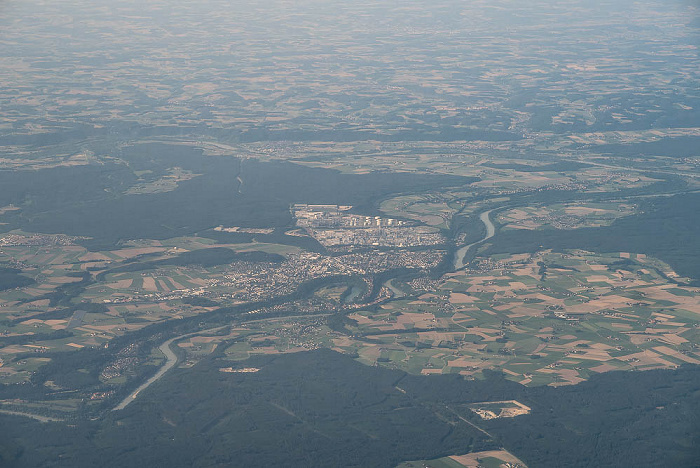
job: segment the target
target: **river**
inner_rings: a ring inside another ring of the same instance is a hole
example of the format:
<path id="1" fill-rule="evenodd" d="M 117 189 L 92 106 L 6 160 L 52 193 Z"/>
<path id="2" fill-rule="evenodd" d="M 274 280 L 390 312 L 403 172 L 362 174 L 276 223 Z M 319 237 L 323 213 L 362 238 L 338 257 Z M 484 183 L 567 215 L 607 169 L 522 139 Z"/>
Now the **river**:
<path id="1" fill-rule="evenodd" d="M 0 409 L 0 414 L 6 414 L 31 418 L 39 421 L 43 423 L 50 422 L 60 422 L 65 421 L 62 419 L 45 416 L 42 416 L 34 414 L 22 412 L 17 411 L 5 410 Z"/>
<path id="2" fill-rule="evenodd" d="M 355 301 L 356 298 L 359 297 L 362 292 L 361 288 L 355 285 L 353 285 L 351 290 L 349 294 L 344 300 L 343 302 L 346 304 L 350 304 Z"/>
<path id="3" fill-rule="evenodd" d="M 495 227 L 491 221 L 489 216 L 492 210 L 488 210 L 480 214 L 480 219 L 486 227 L 486 236 L 480 240 L 465 246 L 456 251 L 454 261 L 454 267 L 456 270 L 465 267 L 464 260 L 465 256 L 471 247 L 475 246 L 484 242 L 494 236 L 495 232 Z"/>
<path id="4" fill-rule="evenodd" d="M 171 350 L 170 345 L 173 341 L 183 338 L 183 336 L 173 338 L 163 343 L 159 348 L 166 358 L 166 362 L 157 373 L 140 386 L 113 409 L 113 411 L 123 410 L 130 403 L 135 400 L 139 393 L 159 379 L 177 363 L 177 355 Z"/>
<path id="5" fill-rule="evenodd" d="M 390 289 L 394 295 L 394 298 L 401 298 L 406 296 L 406 294 L 395 286 L 393 283 L 394 278 L 391 279 L 384 283 L 384 285 Z"/>

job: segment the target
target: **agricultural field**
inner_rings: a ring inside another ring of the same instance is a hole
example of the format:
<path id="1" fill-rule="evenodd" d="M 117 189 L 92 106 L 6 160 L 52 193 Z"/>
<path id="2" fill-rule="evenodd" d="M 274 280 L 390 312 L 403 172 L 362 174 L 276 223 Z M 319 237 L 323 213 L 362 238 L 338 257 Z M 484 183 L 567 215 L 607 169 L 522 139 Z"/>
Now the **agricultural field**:
<path id="1" fill-rule="evenodd" d="M 526 464 L 504 449 L 501 450 L 495 450 L 479 452 L 475 452 L 463 455 L 456 455 L 433 460 L 425 460 L 405 462 L 395 468 L 527 468 Z"/>
<path id="2" fill-rule="evenodd" d="M 599 255 L 581 251 L 562 253 L 544 251 L 533 255 L 525 254 L 479 260 L 473 269 L 446 274 L 437 284 L 434 291 L 385 303 L 373 310 L 361 310 L 348 315 L 352 322 L 346 335 L 334 339 L 335 350 L 356 355 L 362 363 L 383 365 L 421 374 L 456 373 L 477 379 L 485 369 L 499 369 L 510 379 L 525 385 L 558 385 L 575 384 L 594 374 L 614 370 L 638 370 L 676 367 L 685 363 L 699 364 L 700 306 L 697 288 L 680 285 L 670 268 L 657 260 L 638 254 Z"/>
<path id="3" fill-rule="evenodd" d="M 501 225 L 502 229 L 525 229 L 532 230 L 544 227 L 551 227 L 557 229 L 575 229 L 583 227 L 593 227 L 608 226 L 616 219 L 634 214 L 636 210 L 635 206 L 628 203 L 619 203 L 610 202 L 604 203 L 557 204 L 540 207 L 523 207 L 508 210 L 500 213 L 496 221 Z"/>
<path id="4" fill-rule="evenodd" d="M 444 229 L 448 229 L 450 225 L 452 216 L 464 208 L 464 202 L 457 200 L 456 196 L 449 194 L 431 194 L 427 195 L 409 195 L 392 198 L 381 203 L 381 212 L 414 220 L 426 225 Z"/>
<path id="5" fill-rule="evenodd" d="M 623 466 L 685 465 L 698 441 L 686 414 L 696 414 L 700 342 L 700 100 L 698 96 L 698 7 L 691 2 L 495 0 L 408 2 L 288 0 L 201 2 L 111 0 L 57 2 L 8 0 L 0 20 L 0 400 L 0 424 L 10 436 L 0 438 L 0 466 L 72 465 L 396 466 L 428 468 L 521 468 L 529 466 Z"/>
<path id="6" fill-rule="evenodd" d="M 176 342 L 182 370 L 217 352 L 234 373 L 246 368 L 246 361 L 257 356 L 290 354 L 328 348 L 350 356 L 363 364 L 403 370 L 415 375 L 458 374 L 468 379 L 483 379 L 485 371 L 499 370 L 506 379 L 528 386 L 567 386 L 613 370 L 672 369 L 684 364 L 700 364 L 700 307 L 698 291 L 664 263 L 652 257 L 635 253 L 599 254 L 574 249 L 563 253 L 545 251 L 529 254 L 478 257 L 466 269 L 446 274 L 440 278 L 394 278 L 384 283 L 373 306 L 346 303 L 349 285 L 330 284 L 316 288 L 308 299 L 287 304 L 284 308 L 253 309 L 235 324 L 195 333 Z M 267 244 L 214 244 L 208 239 L 182 238 L 159 241 L 133 241 L 114 251 L 90 252 L 66 238 L 38 237 L 23 233 L 1 248 L 6 261 L 35 282 L 30 285 L 0 292 L 4 344 L 1 349 L 0 382 L 7 384 L 27 382 L 59 352 L 107 347 L 113 339 L 152 324 L 213 311 L 232 297 L 231 265 L 196 265 L 212 258 L 205 252 L 245 254 L 285 255 L 288 263 L 301 253 L 294 247 Z M 102 369 L 99 377 L 106 389 L 90 393 L 87 407 L 96 407 L 139 368 L 144 373 L 161 365 L 164 356 L 155 348 L 146 356 L 138 356 L 127 349 L 125 354 Z M 85 406 L 78 398 L 5 404 L 3 408 L 67 418 Z M 527 414 L 530 408 L 518 402 L 486 402 L 467 407 L 486 420 Z M 308 254 L 308 263 L 274 265 L 288 274 L 324 264 L 323 256 Z M 48 380 L 45 387 L 63 392 L 63 383 Z M 149 268 L 118 271 L 126 265 L 145 263 Z M 85 282 L 88 267 L 99 281 Z M 187 297 L 216 298 L 192 302 Z M 278 282 L 287 283 L 289 276 L 279 275 Z M 364 257 L 356 256 L 354 263 L 361 266 Z M 338 271 L 335 262 L 327 271 Z"/>
<path id="7" fill-rule="evenodd" d="M 221 284 L 231 272 L 231 265 L 211 265 L 205 268 L 201 263 L 223 254 L 247 259 L 246 255 L 271 256 L 298 252 L 295 247 L 259 243 L 215 245 L 210 238 L 177 238 L 161 241 L 145 240 L 128 242 L 121 248 L 108 251 L 90 252 L 67 236 L 36 235 L 17 232 L 3 238 L 3 244 L 0 248 L 0 262 L 11 265 L 20 277 L 31 280 L 29 285 L 0 291 L 0 383 L 15 383 L 27 380 L 38 366 L 50 360 L 39 356 L 46 353 L 75 351 L 84 348 L 105 347 L 114 338 L 155 323 L 192 316 L 215 309 L 220 303 L 205 299 L 215 297 L 223 304 L 239 303 L 234 297 L 236 291 L 250 292 L 245 285 L 234 288 Z M 13 358 L 29 353 L 37 354 L 37 359 Z"/>
<path id="8" fill-rule="evenodd" d="M 178 183 L 189 180 L 202 174 L 196 174 L 178 167 L 175 167 L 168 169 L 167 174 L 157 179 L 146 182 L 139 183 L 129 188 L 125 193 L 128 195 L 147 194 L 160 193 L 172 191 L 178 187 Z M 146 171 L 137 175 L 142 175 L 145 173 L 149 173 L 151 171 Z"/>
<path id="9" fill-rule="evenodd" d="M 218 243 L 206 237 L 182 237 L 160 240 L 131 240 L 112 250 L 90 251 L 78 243 L 82 239 L 60 235 L 41 235 L 16 231 L 0 239 L 0 264 L 8 264 L 6 284 L 17 285 L 0 292 L 0 382 L 9 384 L 28 381 L 38 366 L 51 360 L 45 357 L 29 366 L 23 356 L 30 352 L 39 356 L 90 348 L 106 348 L 112 340 L 155 324 L 185 319 L 226 307 L 259 301 L 265 303 L 295 292 L 305 282 L 321 281 L 306 293 L 307 298 L 284 306 L 261 306 L 249 313 L 253 314 L 328 315 L 333 311 L 355 308 L 372 290 L 371 277 L 388 269 L 405 268 L 423 271 L 435 266 L 442 260 L 444 252 L 439 250 L 363 252 L 330 255 L 310 252 L 294 246 L 253 241 L 244 243 Z M 236 346 L 230 351 L 236 360 L 258 353 L 289 352 L 332 346 L 330 339 L 312 340 L 296 323 L 285 323 L 270 331 L 266 326 Z M 218 336 L 205 346 L 195 337 L 181 343 L 183 350 L 197 358 L 211 352 L 222 339 Z M 108 372 L 107 382 L 120 383 L 123 376 L 121 372 Z M 389 297 L 390 291 L 379 289 L 374 302 Z M 269 236 L 269 231 L 249 233 L 244 227 L 243 235 Z M 349 283 L 330 280 L 327 285 L 322 282 L 333 277 L 346 278 Z"/>
<path id="10" fill-rule="evenodd" d="M 225 343 L 225 359 L 242 362 L 256 355 L 293 353 L 322 348 L 330 348 L 353 357 L 366 365 L 378 365 L 422 375 L 456 373 L 471 379 L 481 379 L 485 370 L 499 370 L 508 379 L 527 386 L 577 384 L 593 375 L 614 370 L 640 370 L 674 368 L 684 364 L 700 364 L 700 305 L 696 288 L 689 287 L 664 263 L 641 254 L 600 255 L 582 251 L 559 253 L 546 251 L 531 255 L 516 255 L 477 261 L 472 269 L 448 274 L 433 283 L 422 280 L 392 281 L 383 297 L 393 297 L 370 309 L 347 310 L 340 326 L 331 324 L 340 314 L 331 312 L 255 320 L 254 316 L 223 334 L 193 336 L 178 343 L 191 365 L 215 350 L 218 343 Z M 529 408 L 516 402 L 486 402 L 498 406 L 498 411 L 486 407 L 498 417 L 528 413 Z M 317 291 L 316 295 L 337 301 L 347 288 L 328 286 Z"/>
<path id="11" fill-rule="evenodd" d="M 508 193 L 538 190 L 579 190 L 591 194 L 613 192 L 627 189 L 647 187 L 660 180 L 644 172 L 653 171 L 663 159 L 664 169 L 661 173 L 675 174 L 697 178 L 697 163 L 692 160 L 669 161 L 665 158 L 626 159 L 570 147 L 573 141 L 566 139 L 562 144 L 557 136 L 550 135 L 545 138 L 541 135 L 525 141 L 520 140 L 499 142 L 483 141 L 470 141 L 451 143 L 426 141 L 406 142 L 365 141 L 349 143 L 307 142 L 258 143 L 226 147 L 248 157 L 269 161 L 290 161 L 306 166 L 335 170 L 349 174 L 366 174 L 375 171 L 445 174 L 478 177 L 480 181 L 472 184 L 472 189 Z M 699 129 L 684 129 L 680 132 L 665 129 L 659 130 L 652 141 L 700 134 Z M 203 143 L 202 149 L 208 154 L 224 154 L 222 150 L 212 152 L 212 146 Z M 562 146 L 568 150 L 562 155 Z M 540 138 L 540 144 L 532 144 Z M 587 134 L 581 136 L 584 141 Z"/>
<path id="12" fill-rule="evenodd" d="M 244 327 L 231 330 L 231 339 L 233 343 L 226 347 L 224 352 L 226 359 L 236 362 L 244 361 L 255 355 L 269 355 L 302 352 L 322 348 L 328 348 L 332 346 L 333 332 L 325 325 L 327 313 L 306 317 L 297 317 L 281 319 L 270 319 L 247 322 Z M 212 337 L 215 342 L 224 341 L 219 337 Z"/>

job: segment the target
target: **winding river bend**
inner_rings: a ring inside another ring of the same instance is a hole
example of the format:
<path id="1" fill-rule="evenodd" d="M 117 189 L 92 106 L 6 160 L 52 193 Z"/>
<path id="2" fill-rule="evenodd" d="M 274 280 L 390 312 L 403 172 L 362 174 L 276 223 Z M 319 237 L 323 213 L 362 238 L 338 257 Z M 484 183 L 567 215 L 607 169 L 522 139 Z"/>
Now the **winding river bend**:
<path id="1" fill-rule="evenodd" d="M 173 342 L 192 335 L 201 334 L 202 331 L 171 338 L 159 346 L 160 351 L 165 355 L 166 361 L 156 374 L 151 377 L 111 410 L 116 411 L 123 409 L 136 399 L 140 392 L 144 391 L 148 387 L 158 380 L 168 371 L 176 365 L 178 361 L 177 357 L 170 347 Z M 489 216 L 492 210 L 488 210 L 480 214 L 480 219 L 486 227 L 486 235 L 480 240 L 460 248 L 455 254 L 454 263 L 454 268 L 459 269 L 464 267 L 464 257 L 471 248 L 484 242 L 494 236 L 495 232 L 495 227 L 491 221 Z M 397 297 L 404 297 L 405 293 L 394 286 L 391 279 L 386 284 Z M 223 328 L 219 326 L 216 330 Z"/>
<path id="2" fill-rule="evenodd" d="M 116 411 L 124 409 L 129 404 L 136 399 L 139 393 L 159 379 L 177 363 L 177 357 L 170 347 L 170 344 L 174 341 L 183 338 L 182 336 L 173 338 L 163 343 L 159 348 L 166 358 L 165 364 L 159 369 L 157 373 L 150 378 L 140 386 L 113 409 L 112 411 Z"/>
<path id="3" fill-rule="evenodd" d="M 394 295 L 394 298 L 399 299 L 397 298 L 402 298 L 406 296 L 406 293 L 396 287 L 393 283 L 394 278 L 393 278 L 389 280 L 383 284 L 390 289 Z"/>
<path id="4" fill-rule="evenodd" d="M 480 214 L 480 219 L 486 227 L 486 236 L 480 240 L 460 248 L 455 254 L 454 263 L 454 269 L 460 269 L 465 266 L 464 261 L 465 256 L 471 247 L 478 245 L 493 237 L 495 233 L 495 227 L 491 221 L 489 216 L 492 210 L 488 210 Z"/>

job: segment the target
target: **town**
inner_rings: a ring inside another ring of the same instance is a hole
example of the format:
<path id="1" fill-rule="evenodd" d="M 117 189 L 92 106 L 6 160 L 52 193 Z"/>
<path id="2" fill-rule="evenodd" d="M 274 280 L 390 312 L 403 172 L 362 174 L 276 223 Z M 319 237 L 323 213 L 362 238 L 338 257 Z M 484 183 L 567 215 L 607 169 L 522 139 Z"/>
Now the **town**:
<path id="1" fill-rule="evenodd" d="M 296 219 L 297 226 L 306 229 L 307 233 L 316 239 L 325 247 L 330 249 L 334 248 L 346 251 L 369 246 L 378 247 L 407 247 L 434 246 L 444 244 L 446 239 L 435 229 L 427 226 L 419 226 L 412 222 L 388 218 L 354 215 L 347 212 L 353 208 L 349 206 L 327 205 L 303 205 L 297 204 L 292 206 L 292 212 Z"/>

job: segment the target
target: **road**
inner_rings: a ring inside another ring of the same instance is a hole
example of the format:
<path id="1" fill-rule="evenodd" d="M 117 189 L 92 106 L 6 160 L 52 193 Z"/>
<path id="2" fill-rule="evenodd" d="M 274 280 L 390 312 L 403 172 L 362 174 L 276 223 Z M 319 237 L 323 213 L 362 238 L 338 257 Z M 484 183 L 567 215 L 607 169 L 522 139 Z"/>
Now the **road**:
<path id="1" fill-rule="evenodd" d="M 471 247 L 482 243 L 494 236 L 495 232 L 495 227 L 491 221 L 489 217 L 492 210 L 488 210 L 480 214 L 480 219 L 486 227 L 487 231 L 485 237 L 478 241 L 460 248 L 455 254 L 454 265 L 454 269 L 462 269 L 465 265 L 463 261 L 465 256 Z"/>

